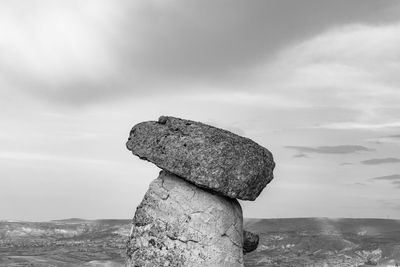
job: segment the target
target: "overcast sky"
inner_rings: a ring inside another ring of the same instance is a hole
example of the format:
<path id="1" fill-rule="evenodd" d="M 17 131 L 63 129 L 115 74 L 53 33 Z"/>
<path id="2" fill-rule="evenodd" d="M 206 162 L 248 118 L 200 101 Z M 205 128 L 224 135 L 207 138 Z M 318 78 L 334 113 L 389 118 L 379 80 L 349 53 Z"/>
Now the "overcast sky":
<path id="1" fill-rule="evenodd" d="M 157 119 L 160 115 L 170 115 L 203 122 L 227 129 L 254 140 L 272 151 L 277 165 L 274 179 L 255 202 L 242 202 L 245 217 L 365 217 L 400 218 L 400 2 L 384 0 L 308 0 L 229 1 L 157 0 L 148 1 L 108 0 L 0 0 L 0 219 L 31 220 L 46 220 L 74 217 L 93 218 L 131 218 L 151 182 L 158 174 L 158 168 L 131 155 L 125 146 L 131 127 L 138 122 Z"/>

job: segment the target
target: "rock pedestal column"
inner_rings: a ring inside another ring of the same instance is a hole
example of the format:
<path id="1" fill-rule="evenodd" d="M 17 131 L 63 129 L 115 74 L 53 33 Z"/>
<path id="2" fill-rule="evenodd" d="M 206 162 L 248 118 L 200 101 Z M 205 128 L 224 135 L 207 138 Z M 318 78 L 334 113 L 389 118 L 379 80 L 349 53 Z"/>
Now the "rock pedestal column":
<path id="1" fill-rule="evenodd" d="M 243 266 L 243 249 L 247 252 L 256 249 L 258 241 L 243 247 L 243 226 L 242 208 L 236 199 L 255 200 L 264 188 L 273 178 L 274 161 L 270 152 L 253 141 L 221 129 L 197 122 L 162 116 L 158 122 L 153 121 L 140 123 L 134 126 L 127 143 L 127 148 L 142 159 L 152 162 L 162 169 L 158 178 L 154 180 L 137 209 L 133 220 L 132 231 L 127 244 L 127 266 Z"/>
<path id="2" fill-rule="evenodd" d="M 137 209 L 133 220 L 134 224 L 130 240 L 128 244 L 128 255 L 131 266 L 197 266 L 201 263 L 205 266 L 243 266 L 242 242 L 243 221 L 241 208 L 237 200 L 216 195 L 199 188 L 172 174 L 162 171 L 157 179 L 152 182 L 142 202 Z"/>

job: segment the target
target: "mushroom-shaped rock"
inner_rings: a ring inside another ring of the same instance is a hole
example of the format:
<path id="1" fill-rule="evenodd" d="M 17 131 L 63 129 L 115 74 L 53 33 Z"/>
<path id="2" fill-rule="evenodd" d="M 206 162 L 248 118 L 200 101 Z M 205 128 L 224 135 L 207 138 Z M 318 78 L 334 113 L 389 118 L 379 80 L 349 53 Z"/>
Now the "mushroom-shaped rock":
<path id="1" fill-rule="evenodd" d="M 127 243 L 127 266 L 230 266 L 243 266 L 243 223 L 242 210 L 237 200 L 220 196 L 199 188 L 188 182 L 172 174 L 162 171 L 157 179 L 152 182 L 143 200 L 137 209 L 134 217 L 131 235 Z"/>
<path id="2" fill-rule="evenodd" d="M 236 135 L 228 131 L 198 122 L 171 117 L 161 116 L 158 122 L 154 121 L 143 122 L 135 125 L 131 131 L 127 144 L 127 148 L 140 158 L 151 162 L 163 169 L 189 181 L 200 187 L 210 189 L 224 196 L 246 200 L 255 200 L 268 183 L 273 179 L 273 170 L 275 166 L 271 152 L 250 139 Z"/>

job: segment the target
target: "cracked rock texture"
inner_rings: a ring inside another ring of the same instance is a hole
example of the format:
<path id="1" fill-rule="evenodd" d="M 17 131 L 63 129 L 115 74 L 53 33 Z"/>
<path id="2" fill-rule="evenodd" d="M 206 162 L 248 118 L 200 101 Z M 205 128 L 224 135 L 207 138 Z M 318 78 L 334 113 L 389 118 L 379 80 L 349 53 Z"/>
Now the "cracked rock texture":
<path id="1" fill-rule="evenodd" d="M 237 200 L 220 196 L 199 188 L 176 176 L 165 171 L 161 171 L 159 177 L 152 182 L 143 200 L 137 209 L 133 221 L 132 232 L 127 244 L 127 266 L 243 266 L 243 220 L 241 207 Z"/>
<path id="2" fill-rule="evenodd" d="M 243 233 L 243 250 L 244 254 L 251 252 L 257 249 L 259 242 L 259 236 L 256 234 L 249 231 L 244 230 Z"/>
<path id="3" fill-rule="evenodd" d="M 171 117 L 161 116 L 158 122 L 152 121 L 139 123 L 133 127 L 126 147 L 142 159 L 150 161 L 161 168 L 177 175 L 201 187 L 210 189 L 224 196 L 246 200 L 255 200 L 268 183 L 273 179 L 273 170 L 275 166 L 271 152 L 251 140 L 221 129 L 197 122 Z"/>

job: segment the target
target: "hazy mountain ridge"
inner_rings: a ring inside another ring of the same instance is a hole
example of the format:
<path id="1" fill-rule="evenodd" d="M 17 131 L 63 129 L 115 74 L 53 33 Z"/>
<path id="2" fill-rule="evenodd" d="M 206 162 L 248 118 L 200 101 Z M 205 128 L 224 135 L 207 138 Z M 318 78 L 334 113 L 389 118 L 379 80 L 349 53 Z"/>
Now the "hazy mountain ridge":
<path id="1" fill-rule="evenodd" d="M 292 219 L 245 219 L 245 228 L 260 235 L 260 243 L 257 250 L 245 256 L 246 266 L 361 266 L 366 263 L 375 264 L 382 266 L 396 266 L 400 261 L 400 221 L 396 220 L 376 219 L 338 219 L 316 218 L 294 218 Z M 0 266 L 54 266 L 122 266 L 124 261 L 125 246 L 126 238 L 130 231 L 130 220 L 86 220 L 74 218 L 65 220 L 58 220 L 47 222 L 0 222 Z"/>

